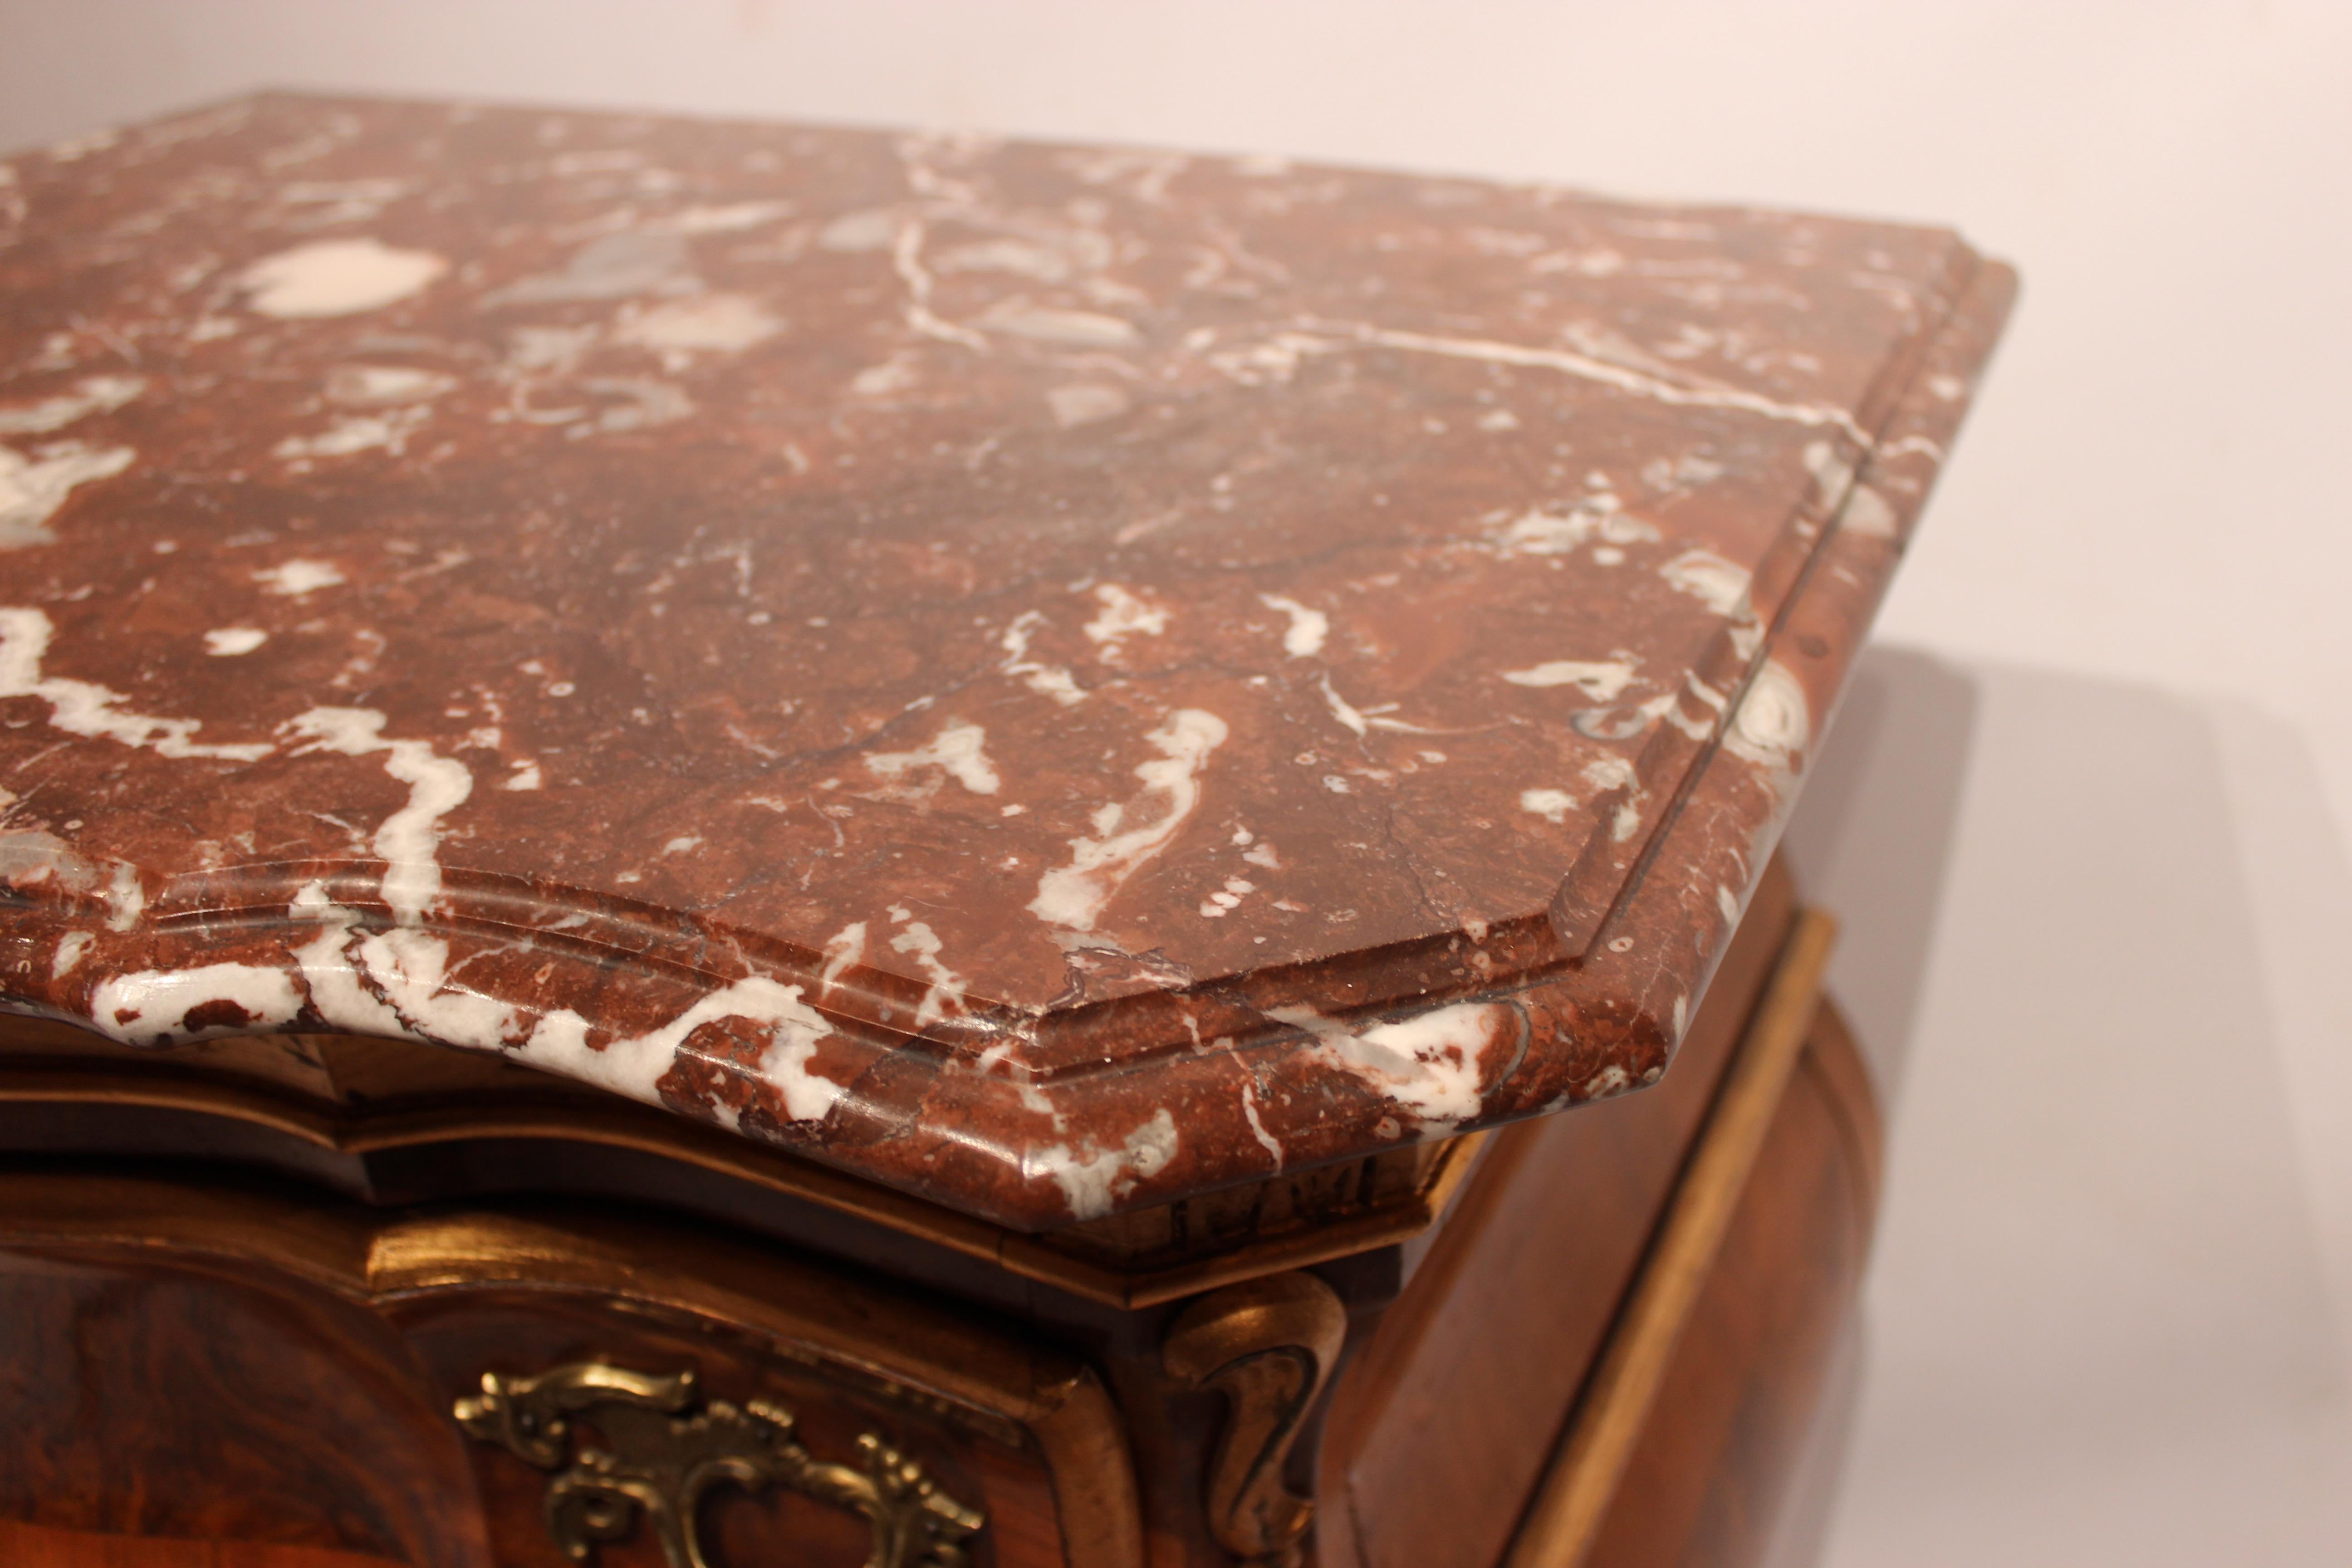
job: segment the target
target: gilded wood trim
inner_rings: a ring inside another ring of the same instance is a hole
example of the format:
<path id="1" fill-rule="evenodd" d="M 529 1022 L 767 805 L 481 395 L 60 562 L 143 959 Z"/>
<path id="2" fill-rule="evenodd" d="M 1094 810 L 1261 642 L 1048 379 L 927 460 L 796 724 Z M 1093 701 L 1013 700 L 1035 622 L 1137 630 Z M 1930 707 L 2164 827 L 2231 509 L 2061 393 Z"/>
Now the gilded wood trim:
<path id="1" fill-rule="evenodd" d="M 194 1113 L 257 1126 L 328 1152 L 353 1155 L 482 1139 L 544 1139 L 631 1150 L 746 1182 L 973 1258 L 1098 1304 L 1132 1310 L 1413 1238 L 1441 1218 L 1491 1134 L 1478 1131 L 1451 1140 L 1436 1155 L 1429 1182 L 1411 1198 L 1171 1267 L 1134 1273 L 1069 1256 L 1038 1237 L 1006 1229 L 906 1194 L 688 1124 L 653 1126 L 635 1108 L 573 1101 L 560 1105 L 388 1110 L 345 1120 L 250 1087 L 187 1076 L 136 1077 L 120 1070 L 46 1067 L 0 1071 L 0 1102 L 128 1105 Z"/>
<path id="2" fill-rule="evenodd" d="M 767 1337 L 919 1404 L 952 1405 L 1013 1439 L 1026 1432 L 1051 1467 L 1066 1552 L 1073 1568 L 1142 1568 L 1140 1511 L 1122 1423 L 1094 1373 L 1077 1363 L 966 1326 L 944 1311 L 736 1243 L 679 1235 L 676 1227 L 588 1216 L 529 1217 L 485 1210 L 387 1221 L 268 1190 L 216 1189 L 131 1177 L 21 1171 L 0 1173 L 0 1246 L 61 1255 L 134 1249 L 281 1271 L 369 1306 L 499 1285 L 616 1299 L 677 1315 L 717 1321 Z"/>
<path id="3" fill-rule="evenodd" d="M 1211 1531 L 1220 1545 L 1251 1568 L 1292 1568 L 1314 1516 L 1315 1500 L 1291 1493 L 1282 1473 L 1301 1424 L 1331 1375 L 1346 1335 L 1347 1313 L 1334 1290 L 1310 1274 L 1290 1273 L 1240 1283 L 1192 1304 L 1170 1329 L 1162 1351 L 1166 1371 L 1187 1387 L 1217 1389 L 1225 1394 L 1229 1412 L 1208 1473 L 1204 1503 Z"/>
<path id="4" fill-rule="evenodd" d="M 1577 1568 L 1589 1554 L 1638 1441 L 1787 1089 L 1806 1047 L 1837 925 L 1832 917 L 1811 909 L 1801 912 L 1717 1096 L 1607 1345 L 1505 1561 L 1505 1568 Z"/>
<path id="5" fill-rule="evenodd" d="M 1140 1503 L 1123 1418 L 1101 1381 L 1083 1369 L 1056 1383 L 1041 1383 L 1034 1392 L 1034 1405 L 1027 1427 L 1051 1470 L 1067 1568 L 1093 1568 L 1097 1563 L 1119 1568 L 1141 1563 Z"/>

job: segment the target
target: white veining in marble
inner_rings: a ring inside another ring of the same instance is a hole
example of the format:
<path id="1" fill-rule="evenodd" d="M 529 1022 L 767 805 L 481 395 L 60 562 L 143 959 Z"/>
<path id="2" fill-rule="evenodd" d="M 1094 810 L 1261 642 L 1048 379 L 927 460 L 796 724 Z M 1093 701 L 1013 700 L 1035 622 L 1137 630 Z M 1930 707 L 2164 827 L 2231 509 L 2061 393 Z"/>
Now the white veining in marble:
<path id="1" fill-rule="evenodd" d="M 171 758 L 207 758 L 251 762 L 270 754 L 274 748 L 268 742 L 207 743 L 191 739 L 202 726 L 202 721 L 166 719 L 128 711 L 123 706 L 129 700 L 100 684 L 45 675 L 42 667 L 55 630 L 47 616 L 36 608 L 0 608 L 0 697 L 37 697 L 50 704 L 50 724 L 65 733 L 108 739 L 133 748 L 151 747 L 160 755 Z"/>
<path id="2" fill-rule="evenodd" d="M 1098 807 L 1093 821 L 1097 836 L 1071 840 L 1071 864 L 1046 871 L 1027 908 L 1049 923 L 1076 932 L 1092 930 L 1105 905 L 1133 873 L 1169 844 L 1200 801 L 1199 773 L 1229 732 L 1224 721 L 1206 710 L 1182 709 L 1144 738 L 1162 755 L 1133 769 L 1146 787 L 1130 801 Z"/>

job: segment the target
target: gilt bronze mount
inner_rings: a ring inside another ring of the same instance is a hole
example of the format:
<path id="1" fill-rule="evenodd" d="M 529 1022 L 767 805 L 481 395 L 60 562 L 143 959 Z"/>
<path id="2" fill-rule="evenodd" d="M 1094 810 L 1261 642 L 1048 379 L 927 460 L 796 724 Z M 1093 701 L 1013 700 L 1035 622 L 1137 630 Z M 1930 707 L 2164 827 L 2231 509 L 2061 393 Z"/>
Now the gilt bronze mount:
<path id="1" fill-rule="evenodd" d="M 696 1373 L 647 1374 L 596 1362 L 582 1361 L 521 1378 L 486 1371 L 479 1395 L 457 1400 L 453 1414 L 471 1436 L 500 1446 L 551 1476 L 544 1503 L 547 1526 L 557 1545 L 573 1563 L 591 1563 L 597 1543 L 626 1539 L 642 1511 L 655 1532 L 669 1568 L 709 1568 L 696 1525 L 698 1504 L 710 1489 L 727 1483 L 758 1493 L 776 1485 L 866 1517 L 874 1540 L 866 1568 L 965 1568 L 967 1542 L 986 1521 L 943 1492 L 922 1467 L 874 1431 L 860 1435 L 856 1466 L 817 1460 L 795 1436 L 793 1413 L 769 1401 L 702 1402 Z M 603 1445 L 585 1440 L 573 1418 L 593 1427 Z"/>

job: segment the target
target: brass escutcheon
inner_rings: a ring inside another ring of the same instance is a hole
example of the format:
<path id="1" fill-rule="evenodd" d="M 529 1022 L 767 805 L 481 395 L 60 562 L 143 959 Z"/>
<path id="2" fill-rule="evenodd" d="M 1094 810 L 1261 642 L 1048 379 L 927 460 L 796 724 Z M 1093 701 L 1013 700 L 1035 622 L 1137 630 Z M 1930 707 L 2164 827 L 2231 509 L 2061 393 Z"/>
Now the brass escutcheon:
<path id="1" fill-rule="evenodd" d="M 984 1517 L 944 1494 L 919 1464 L 872 1431 L 860 1435 L 857 1466 L 819 1461 L 796 1439 L 793 1412 L 767 1401 L 702 1403 L 694 1370 L 651 1375 L 597 1362 L 581 1362 L 522 1378 L 485 1372 L 479 1395 L 457 1400 L 453 1414 L 470 1436 L 505 1448 L 551 1476 L 545 1498 L 545 1520 L 555 1543 L 573 1563 L 590 1563 L 597 1543 L 625 1539 L 641 1511 L 650 1522 L 670 1568 L 709 1568 L 697 1526 L 697 1506 L 712 1487 L 730 1483 L 757 1494 L 775 1485 L 865 1516 L 873 1533 L 866 1568 L 966 1568 L 965 1542 L 984 1526 Z M 605 1446 L 575 1440 L 574 1416 L 591 1423 Z"/>

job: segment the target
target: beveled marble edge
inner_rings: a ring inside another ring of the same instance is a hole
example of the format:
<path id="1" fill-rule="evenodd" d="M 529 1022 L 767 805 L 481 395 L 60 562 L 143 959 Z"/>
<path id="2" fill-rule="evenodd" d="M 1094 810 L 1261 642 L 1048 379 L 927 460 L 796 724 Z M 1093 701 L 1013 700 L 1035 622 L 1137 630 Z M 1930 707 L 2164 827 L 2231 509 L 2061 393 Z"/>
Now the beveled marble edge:
<path id="1" fill-rule="evenodd" d="M 1596 914 L 1574 910 L 1572 876 L 1549 929 L 1504 930 L 1430 945 L 1425 973 L 1510 974 L 1490 989 L 1428 986 L 1409 1002 L 1308 1009 L 1286 1002 L 1279 972 L 1163 995 L 1162 1047 L 1033 1071 L 1003 1042 L 921 1040 L 817 1014 L 772 973 L 816 975 L 818 955 L 772 952 L 740 931 L 708 931 L 677 913 L 595 898 L 569 938 L 533 937 L 577 975 L 551 991 L 592 999 L 625 983 L 631 1014 L 670 1022 L 592 1048 L 578 1013 L 578 1050 L 540 1065 L 725 1126 L 775 1055 L 686 1047 L 702 1020 L 778 1013 L 757 1005 L 793 994 L 785 1023 L 864 1061 L 829 1084 L 819 1116 L 768 1123 L 766 1136 L 798 1153 L 1016 1229 L 1044 1229 L 1421 1139 L 1442 1137 L 1625 1091 L 1658 1078 L 1779 837 L 1806 756 L 1836 698 L 2013 298 L 2015 275 L 1999 263 L 1978 264 L 1846 485 L 1837 521 L 1808 558 L 1755 660 L 1747 686 L 1696 758 L 1680 801 L 1619 870 L 1625 891 Z M 103 888 L 50 888 L 16 903 L 2 949 L 16 1008 L 89 1025 L 106 999 L 100 985 L 84 1012 L 69 1005 L 63 948 L 74 931 L 120 917 Z M 360 990 L 342 941 L 353 911 L 383 899 L 374 868 L 285 868 L 311 890 L 322 940 L 291 952 L 292 968 L 201 975 L 221 996 L 247 995 L 252 1016 L 271 1016 L 268 992 Z M 392 932 L 495 934 L 503 899 L 523 892 L 542 911 L 553 889 L 473 889 L 453 876 L 446 903 Z M 148 910 L 146 918 L 207 932 L 253 918 L 211 897 L 200 908 Z M 1559 936 L 1590 925 L 1581 958 L 1556 962 Z M 288 906 L 273 876 L 239 903 Z M 1706 955 L 1693 989 L 1687 960 L 1664 962 L 1669 949 Z M 499 1003 L 543 1025 L 535 997 Z M 1414 975 L 1410 955 L 1386 955 L 1391 974 Z M 456 1028 L 436 1043 L 480 1047 Z"/>

